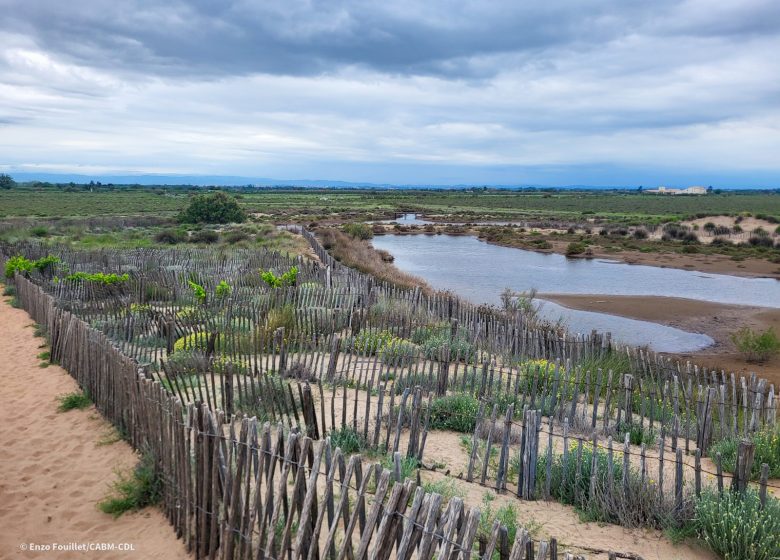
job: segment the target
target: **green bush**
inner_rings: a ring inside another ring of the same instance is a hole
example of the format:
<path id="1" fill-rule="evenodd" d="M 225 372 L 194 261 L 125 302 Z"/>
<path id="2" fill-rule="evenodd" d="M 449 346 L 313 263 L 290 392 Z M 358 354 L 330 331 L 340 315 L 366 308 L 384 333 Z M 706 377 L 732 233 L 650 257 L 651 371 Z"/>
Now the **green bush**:
<path id="1" fill-rule="evenodd" d="M 346 224 L 342 227 L 343 231 L 352 237 L 358 239 L 363 240 L 367 240 L 373 238 L 373 233 L 372 229 L 369 225 L 359 222 Z"/>
<path id="2" fill-rule="evenodd" d="M 751 434 L 750 439 L 754 444 L 754 460 L 752 465 L 751 478 L 757 480 L 760 475 L 761 465 L 765 463 L 769 465 L 769 478 L 780 478 L 780 428 L 762 430 Z M 725 471 L 733 473 L 736 467 L 736 460 L 740 438 L 729 437 L 711 445 L 708 452 L 713 459 L 720 453 L 722 466 Z"/>
<path id="3" fill-rule="evenodd" d="M 190 238 L 190 242 L 194 243 L 213 244 L 219 242 L 219 234 L 217 231 L 209 230 L 202 230 L 193 233 Z"/>
<path id="4" fill-rule="evenodd" d="M 586 244 L 581 242 L 573 242 L 568 244 L 565 254 L 568 256 L 572 256 L 584 254 L 588 248 Z"/>
<path id="5" fill-rule="evenodd" d="M 362 451 L 368 447 L 366 442 L 360 433 L 350 426 L 346 426 L 342 428 L 333 430 L 328 433 L 333 448 L 340 448 L 343 454 L 348 455 Z"/>
<path id="6" fill-rule="evenodd" d="M 216 224 L 239 223 L 243 222 L 247 219 L 247 215 L 240 207 L 236 199 L 223 192 L 198 195 L 193 198 L 186 209 L 177 217 L 179 221 L 185 223 L 205 223 Z"/>
<path id="7" fill-rule="evenodd" d="M 780 340 L 772 327 L 770 327 L 761 333 L 753 330 L 748 327 L 744 327 L 732 335 L 731 337 L 738 350 L 744 355 L 747 361 L 752 362 L 764 362 L 780 352 Z"/>
<path id="8" fill-rule="evenodd" d="M 206 352 L 208 348 L 208 342 L 211 334 L 205 331 L 197 331 L 179 338 L 174 342 L 174 352 L 187 351 L 195 351 Z M 220 338 L 217 334 L 215 345 L 215 348 Z"/>
<path id="9" fill-rule="evenodd" d="M 296 285 L 299 269 L 295 266 L 293 266 L 284 273 L 278 276 L 271 271 L 260 271 L 260 275 L 263 281 L 271 288 L 279 288 L 289 286 L 294 286 Z"/>
<path id="10" fill-rule="evenodd" d="M 23 273 L 32 271 L 33 267 L 33 263 L 26 258 L 20 255 L 17 255 L 9 258 L 6 262 L 4 273 L 6 278 L 10 279 L 14 277 L 16 272 Z"/>
<path id="11" fill-rule="evenodd" d="M 467 394 L 454 394 L 433 399 L 431 405 L 429 429 L 450 430 L 465 433 L 472 433 L 476 425 L 476 419 L 479 407 L 479 402 L 474 396 Z"/>
<path id="12" fill-rule="evenodd" d="M 162 499 L 162 480 L 157 474 L 152 456 L 146 453 L 130 475 L 119 475 L 119 480 L 113 484 L 113 495 L 99 503 L 99 508 L 105 513 L 118 517 L 129 511 L 136 511 L 157 503 Z"/>
<path id="13" fill-rule="evenodd" d="M 34 269 L 41 273 L 45 273 L 51 271 L 61 261 L 58 257 L 50 255 L 45 256 L 33 262 L 32 265 Z"/>
<path id="14" fill-rule="evenodd" d="M 196 283 L 188 279 L 188 284 L 195 298 L 198 302 L 202 304 L 206 302 L 207 295 L 205 289 L 202 285 Z"/>
<path id="15" fill-rule="evenodd" d="M 780 501 L 773 497 L 768 497 L 766 506 L 762 508 L 758 495 L 752 488 L 743 493 L 725 491 L 721 496 L 717 491 L 706 490 L 696 502 L 695 525 L 701 537 L 713 551 L 726 560 L 770 560 L 780 558 Z"/>
<path id="16" fill-rule="evenodd" d="M 65 277 L 65 279 L 71 281 L 86 282 L 108 286 L 118 285 L 129 280 L 129 274 L 104 273 L 100 272 L 96 273 L 76 272 Z"/>
<path id="17" fill-rule="evenodd" d="M 185 234 L 177 230 L 173 229 L 166 229 L 157 233 L 154 238 L 157 243 L 167 244 L 174 245 L 183 242 L 187 239 Z"/>
<path id="18" fill-rule="evenodd" d="M 232 291 L 232 287 L 224 280 L 221 280 L 215 288 L 215 296 L 218 298 L 222 298 L 229 297 Z"/>
<path id="19" fill-rule="evenodd" d="M 360 331 L 353 339 L 353 347 L 355 351 L 367 355 L 374 355 L 386 344 L 393 339 L 393 335 L 389 332 L 385 330 L 381 330 L 374 328 L 368 328 Z"/>
<path id="20" fill-rule="evenodd" d="M 385 342 L 379 349 L 379 353 L 384 364 L 408 364 L 418 355 L 419 349 L 415 344 L 410 341 L 401 338 L 393 337 Z"/>

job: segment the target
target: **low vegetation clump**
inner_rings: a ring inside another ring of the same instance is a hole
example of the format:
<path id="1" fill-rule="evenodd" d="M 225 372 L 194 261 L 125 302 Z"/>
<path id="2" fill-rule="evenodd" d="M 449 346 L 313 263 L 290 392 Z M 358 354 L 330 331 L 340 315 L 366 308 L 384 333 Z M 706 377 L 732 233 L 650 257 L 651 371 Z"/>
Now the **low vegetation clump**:
<path id="1" fill-rule="evenodd" d="M 296 285 L 299 269 L 295 266 L 293 266 L 281 275 L 277 275 L 271 271 L 260 271 L 260 275 L 263 281 L 271 288 L 281 288 Z"/>
<path id="2" fill-rule="evenodd" d="M 51 271 L 61 261 L 57 256 L 48 255 L 37 260 L 31 261 L 20 254 L 10 258 L 6 261 L 4 273 L 5 277 L 9 279 L 13 278 L 16 273 L 29 273 L 35 270 L 43 274 Z"/>
<path id="3" fill-rule="evenodd" d="M 367 355 L 373 355 L 380 351 L 384 346 L 394 338 L 392 334 L 388 331 L 374 328 L 368 328 L 360 331 L 353 339 L 353 347 L 355 351 Z"/>
<path id="4" fill-rule="evenodd" d="M 98 273 L 76 272 L 65 277 L 65 279 L 69 281 L 84 282 L 107 286 L 113 286 L 121 284 L 129 280 L 129 274 L 125 273 L 123 274 L 96 272 Z"/>
<path id="5" fill-rule="evenodd" d="M 780 353 L 780 340 L 772 327 L 770 327 L 762 332 L 755 331 L 748 327 L 744 327 L 731 336 L 733 342 L 748 362 L 756 362 L 760 363 L 765 362 L 779 353 Z"/>
<path id="6" fill-rule="evenodd" d="M 379 350 L 379 353 L 383 363 L 391 365 L 402 364 L 400 365 L 408 365 L 413 359 L 417 357 L 419 350 L 418 346 L 408 340 L 396 337 L 393 337 L 383 343 Z"/>
<path id="7" fill-rule="evenodd" d="M 566 251 L 566 256 L 575 256 L 579 255 L 586 254 L 588 248 L 586 244 L 582 242 L 573 242 L 568 244 Z"/>
<path id="8" fill-rule="evenodd" d="M 241 223 L 247 220 L 247 214 L 239 205 L 235 198 L 223 192 L 217 192 L 194 196 L 188 206 L 178 216 L 179 221 L 185 223 L 201 223 L 218 224 Z"/>
<path id="9" fill-rule="evenodd" d="M 156 471 L 153 457 L 149 454 L 145 454 L 139 463 L 130 474 L 119 474 L 119 478 L 113 485 L 111 495 L 99 503 L 100 510 L 117 518 L 128 511 L 137 511 L 151 505 L 157 504 L 162 499 L 162 481 Z"/>
<path id="10" fill-rule="evenodd" d="M 364 223 L 357 222 L 355 223 L 345 224 L 342 228 L 345 233 L 356 239 L 365 240 L 371 239 L 373 236 L 373 231 L 371 227 Z"/>
<path id="11" fill-rule="evenodd" d="M 758 494 L 751 488 L 742 493 L 726 491 L 721 494 L 707 489 L 696 502 L 695 511 L 694 528 L 711 549 L 725 560 L 772 560 L 780 557 L 780 501 L 773 497 L 768 497 L 766 505 L 762 507 Z"/>
<path id="12" fill-rule="evenodd" d="M 432 400 L 430 415 L 430 429 L 449 430 L 466 433 L 472 433 L 475 427 L 479 406 L 478 400 L 471 395 L 463 393 L 443 396 Z"/>
<path id="13" fill-rule="evenodd" d="M 765 463 L 769 466 L 769 478 L 780 478 L 780 428 L 767 428 L 753 433 L 749 437 L 754 446 L 754 459 L 751 472 L 751 479 L 756 480 L 760 477 L 761 465 Z M 735 437 L 728 437 L 711 445 L 708 452 L 714 460 L 720 452 L 722 468 L 727 472 L 735 473 L 737 455 L 740 439 Z"/>
<path id="14" fill-rule="evenodd" d="M 58 397 L 59 404 L 57 410 L 60 412 L 64 412 L 75 409 L 82 410 L 90 406 L 92 403 L 88 395 L 81 391 L 76 391 L 71 393 L 65 394 Z"/>
<path id="15" fill-rule="evenodd" d="M 368 448 L 367 443 L 361 434 L 351 426 L 346 426 L 339 429 L 332 430 L 328 434 L 333 448 L 340 448 L 343 454 L 348 455 L 360 452 Z"/>
<path id="16" fill-rule="evenodd" d="M 183 242 L 187 240 L 186 234 L 178 230 L 172 229 L 166 229 L 162 230 L 155 234 L 154 239 L 158 243 L 173 245 Z"/>

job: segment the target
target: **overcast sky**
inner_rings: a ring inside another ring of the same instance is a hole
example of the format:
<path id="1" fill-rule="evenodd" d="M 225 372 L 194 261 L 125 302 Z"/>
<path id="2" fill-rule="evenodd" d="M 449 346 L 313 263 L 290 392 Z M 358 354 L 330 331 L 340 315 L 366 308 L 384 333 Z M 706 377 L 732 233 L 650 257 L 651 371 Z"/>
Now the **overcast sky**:
<path id="1" fill-rule="evenodd" d="M 543 2 L 443 0 L 408 2 L 269 0 L 0 0 L 0 166 L 8 171 L 74 172 L 99 175 L 126 172 L 201 174 L 400 183 L 581 184 L 611 185 L 706 184 L 721 186 L 780 186 L 780 0 L 547 0 Z"/>

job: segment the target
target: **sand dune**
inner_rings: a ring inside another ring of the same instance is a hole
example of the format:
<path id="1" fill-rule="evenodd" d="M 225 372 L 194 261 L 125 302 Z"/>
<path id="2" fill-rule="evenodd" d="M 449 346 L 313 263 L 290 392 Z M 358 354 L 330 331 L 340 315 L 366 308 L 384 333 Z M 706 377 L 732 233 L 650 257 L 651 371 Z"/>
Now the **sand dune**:
<path id="1" fill-rule="evenodd" d="M 0 302 L 0 458 L 0 558 L 88 558 L 181 559 L 188 558 L 185 548 L 159 510 L 152 508 L 115 519 L 99 510 L 96 505 L 109 491 L 109 486 L 116 478 L 115 470 L 131 468 L 137 461 L 136 455 L 124 440 L 103 446 L 97 443 L 111 432 L 111 427 L 94 408 L 58 413 L 56 396 L 77 390 L 77 384 L 64 370 L 56 366 L 41 369 L 37 358 L 43 339 L 34 337 L 29 315 Z M 53 550 L 36 552 L 21 549 L 31 543 L 42 545 L 77 543 L 128 543 L 135 548 L 131 551 L 73 551 Z"/>

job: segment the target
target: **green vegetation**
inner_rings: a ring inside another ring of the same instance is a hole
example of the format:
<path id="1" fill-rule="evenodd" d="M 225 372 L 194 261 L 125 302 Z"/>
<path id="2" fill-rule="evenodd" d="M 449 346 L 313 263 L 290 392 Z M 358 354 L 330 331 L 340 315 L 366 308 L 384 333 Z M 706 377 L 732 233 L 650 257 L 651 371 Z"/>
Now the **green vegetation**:
<path id="1" fill-rule="evenodd" d="M 260 271 L 260 275 L 263 281 L 271 288 L 279 288 L 289 286 L 294 286 L 296 283 L 299 270 L 295 265 L 277 277 L 272 271 Z"/>
<path id="2" fill-rule="evenodd" d="M 16 186 L 16 182 L 14 181 L 12 177 L 7 174 L 3 173 L 4 174 L 0 174 L 0 189 L 7 190 L 11 189 Z"/>
<path id="3" fill-rule="evenodd" d="M 479 406 L 479 402 L 474 396 L 467 394 L 453 394 L 433 399 L 431 404 L 430 421 L 430 429 L 450 430 L 458 432 L 470 433 L 474 431 Z"/>
<path id="4" fill-rule="evenodd" d="M 64 412 L 76 409 L 81 410 L 89 407 L 92 403 L 89 397 L 85 392 L 79 391 L 75 391 L 58 397 L 59 404 L 57 408 L 58 412 Z"/>
<path id="5" fill-rule="evenodd" d="M 113 485 L 112 494 L 98 504 L 101 511 L 112 515 L 116 518 L 129 511 L 136 511 L 158 503 L 162 497 L 162 481 L 156 471 L 153 457 L 149 454 L 144 454 L 139 463 L 129 475 L 118 473 L 118 479 Z"/>
<path id="6" fill-rule="evenodd" d="M 330 438 L 333 448 L 340 448 L 345 455 L 349 455 L 363 451 L 368 447 L 366 442 L 360 433 L 350 426 L 346 426 L 339 429 L 332 430 L 327 434 Z"/>
<path id="7" fill-rule="evenodd" d="M 194 196 L 185 210 L 178 216 L 178 220 L 183 223 L 203 223 L 216 224 L 239 223 L 246 221 L 247 217 L 246 213 L 239 205 L 237 199 L 221 191 L 213 193 Z"/>
<path id="8" fill-rule="evenodd" d="M 362 240 L 367 240 L 373 238 L 373 232 L 370 226 L 364 223 L 358 222 L 345 224 L 342 228 L 344 232 L 354 238 Z"/>
<path id="9" fill-rule="evenodd" d="M 129 274 L 104 273 L 100 272 L 95 273 L 77 272 L 64 277 L 69 281 L 86 282 L 108 286 L 112 286 L 120 284 L 129 280 Z"/>
<path id="10" fill-rule="evenodd" d="M 762 507 L 757 493 L 750 489 L 743 493 L 725 491 L 722 495 L 707 489 L 696 503 L 693 525 L 700 536 L 712 550 L 726 560 L 772 560 L 780 557 L 780 501 L 773 497 L 768 497 L 766 505 Z"/>
<path id="11" fill-rule="evenodd" d="M 448 476 L 444 476 L 434 481 L 424 482 L 422 486 L 424 491 L 427 493 L 435 493 L 441 495 L 444 501 L 448 501 L 454 497 L 465 498 L 465 491 L 458 485 L 454 479 Z"/>
<path id="12" fill-rule="evenodd" d="M 188 284 L 195 298 L 198 302 L 202 304 L 206 302 L 207 295 L 205 289 L 202 285 L 196 283 L 189 279 Z"/>
<path id="13" fill-rule="evenodd" d="M 586 254 L 588 250 L 587 244 L 580 242 L 572 242 L 568 244 L 565 252 L 566 256 L 575 256 L 579 255 Z"/>
<path id="14" fill-rule="evenodd" d="M 744 327 L 735 333 L 731 337 L 738 350 L 744 355 L 746 360 L 750 362 L 765 362 L 780 352 L 780 340 L 772 327 L 770 327 L 761 333 L 753 330 L 748 327 Z"/>
<path id="15" fill-rule="evenodd" d="M 761 465 L 765 463 L 769 465 L 769 478 L 780 478 L 780 428 L 766 428 L 759 431 L 751 433 L 749 438 L 754 444 L 754 460 L 752 465 L 751 478 L 756 481 L 760 475 Z M 732 473 L 736 470 L 737 452 L 741 438 L 735 437 L 729 437 L 716 442 L 709 447 L 708 454 L 714 459 L 720 452 L 723 470 Z"/>

